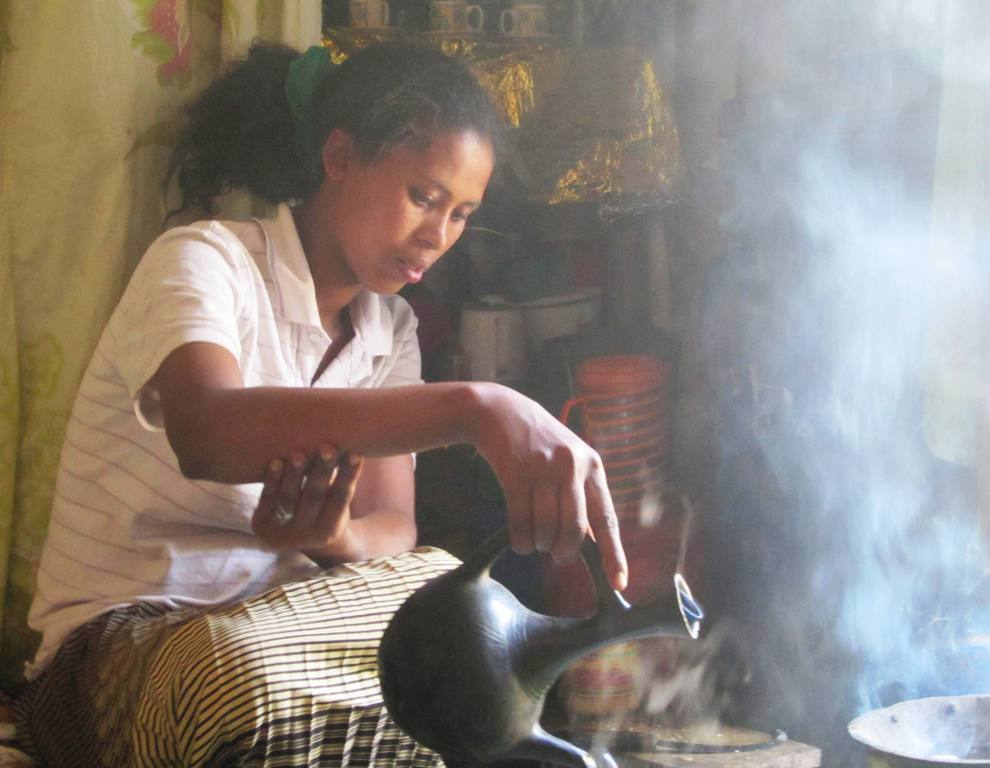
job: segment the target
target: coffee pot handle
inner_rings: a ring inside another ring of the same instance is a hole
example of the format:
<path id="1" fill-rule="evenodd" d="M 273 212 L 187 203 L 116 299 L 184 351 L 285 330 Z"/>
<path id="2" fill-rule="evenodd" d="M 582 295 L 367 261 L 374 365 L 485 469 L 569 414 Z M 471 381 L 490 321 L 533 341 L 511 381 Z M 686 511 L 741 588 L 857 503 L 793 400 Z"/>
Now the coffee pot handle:
<path id="1" fill-rule="evenodd" d="M 629 610 L 630 605 L 619 592 L 612 589 L 608 581 L 597 545 L 590 535 L 586 535 L 582 543 L 581 555 L 590 574 L 596 595 L 596 617 L 608 617 Z M 501 528 L 492 534 L 477 547 L 465 560 L 464 567 L 466 572 L 475 576 L 488 573 L 496 560 L 509 549 L 509 535 L 508 528 Z"/>
<path id="2" fill-rule="evenodd" d="M 612 588 L 605 573 L 597 543 L 588 534 L 582 543 L 581 554 L 591 576 L 596 595 L 597 607 L 596 618 L 609 617 L 630 610 L 630 605 L 620 593 Z"/>

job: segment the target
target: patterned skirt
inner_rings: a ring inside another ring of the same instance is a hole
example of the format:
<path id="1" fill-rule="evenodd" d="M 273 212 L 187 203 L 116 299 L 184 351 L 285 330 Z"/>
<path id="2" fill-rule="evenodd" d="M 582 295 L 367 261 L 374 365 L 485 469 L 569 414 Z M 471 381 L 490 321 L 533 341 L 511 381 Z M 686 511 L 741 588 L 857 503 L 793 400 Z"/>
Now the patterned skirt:
<path id="1" fill-rule="evenodd" d="M 49 768 L 68 766 L 144 767 L 149 766 L 346 766 L 440 766 L 440 758 L 402 733 L 383 708 L 377 675 L 377 649 L 385 626 L 406 597 L 430 579 L 458 565 L 457 559 L 440 549 L 422 548 L 399 556 L 340 566 L 319 576 L 276 588 L 244 602 L 203 609 L 168 610 L 145 604 L 109 612 L 76 631 L 19 702 L 22 735 L 27 730 L 27 750 Z"/>

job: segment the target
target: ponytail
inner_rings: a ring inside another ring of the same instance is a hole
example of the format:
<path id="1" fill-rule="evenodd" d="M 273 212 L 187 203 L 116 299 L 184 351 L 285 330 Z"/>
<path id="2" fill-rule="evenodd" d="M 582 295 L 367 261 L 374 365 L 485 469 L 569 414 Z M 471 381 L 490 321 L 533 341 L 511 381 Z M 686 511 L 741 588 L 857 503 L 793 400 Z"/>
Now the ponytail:
<path id="1" fill-rule="evenodd" d="M 233 189 L 243 189 L 263 200 L 275 204 L 308 196 L 319 184 L 320 174 L 298 141 L 296 123 L 285 93 L 285 83 L 290 64 L 300 55 L 293 49 L 282 44 L 254 43 L 245 58 L 204 90 L 186 109 L 187 123 L 172 154 L 166 177 L 166 185 L 175 176 L 181 195 L 181 203 L 169 216 L 197 206 L 212 215 L 216 212 L 215 198 Z"/>

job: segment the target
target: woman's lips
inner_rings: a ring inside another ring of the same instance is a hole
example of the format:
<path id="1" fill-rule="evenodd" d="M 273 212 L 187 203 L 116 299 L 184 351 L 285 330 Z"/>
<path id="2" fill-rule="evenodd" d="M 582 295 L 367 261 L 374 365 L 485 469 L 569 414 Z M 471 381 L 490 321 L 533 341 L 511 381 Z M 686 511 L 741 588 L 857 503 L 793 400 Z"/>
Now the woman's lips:
<path id="1" fill-rule="evenodd" d="M 400 259 L 397 260 L 398 270 L 402 278 L 403 282 L 416 284 L 421 280 L 426 270 L 426 266 L 421 266 L 411 265 Z"/>

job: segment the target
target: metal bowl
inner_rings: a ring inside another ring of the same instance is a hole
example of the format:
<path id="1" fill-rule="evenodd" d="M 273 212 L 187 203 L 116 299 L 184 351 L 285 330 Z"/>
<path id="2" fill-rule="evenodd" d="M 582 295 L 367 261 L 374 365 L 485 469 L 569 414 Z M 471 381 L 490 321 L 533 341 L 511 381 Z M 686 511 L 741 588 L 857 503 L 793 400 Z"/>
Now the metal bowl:
<path id="1" fill-rule="evenodd" d="M 849 735 L 874 750 L 872 765 L 907 766 L 983 765 L 990 765 L 990 694 L 986 695 L 944 696 L 904 701 L 885 708 L 869 712 L 853 720 L 848 727 Z"/>

